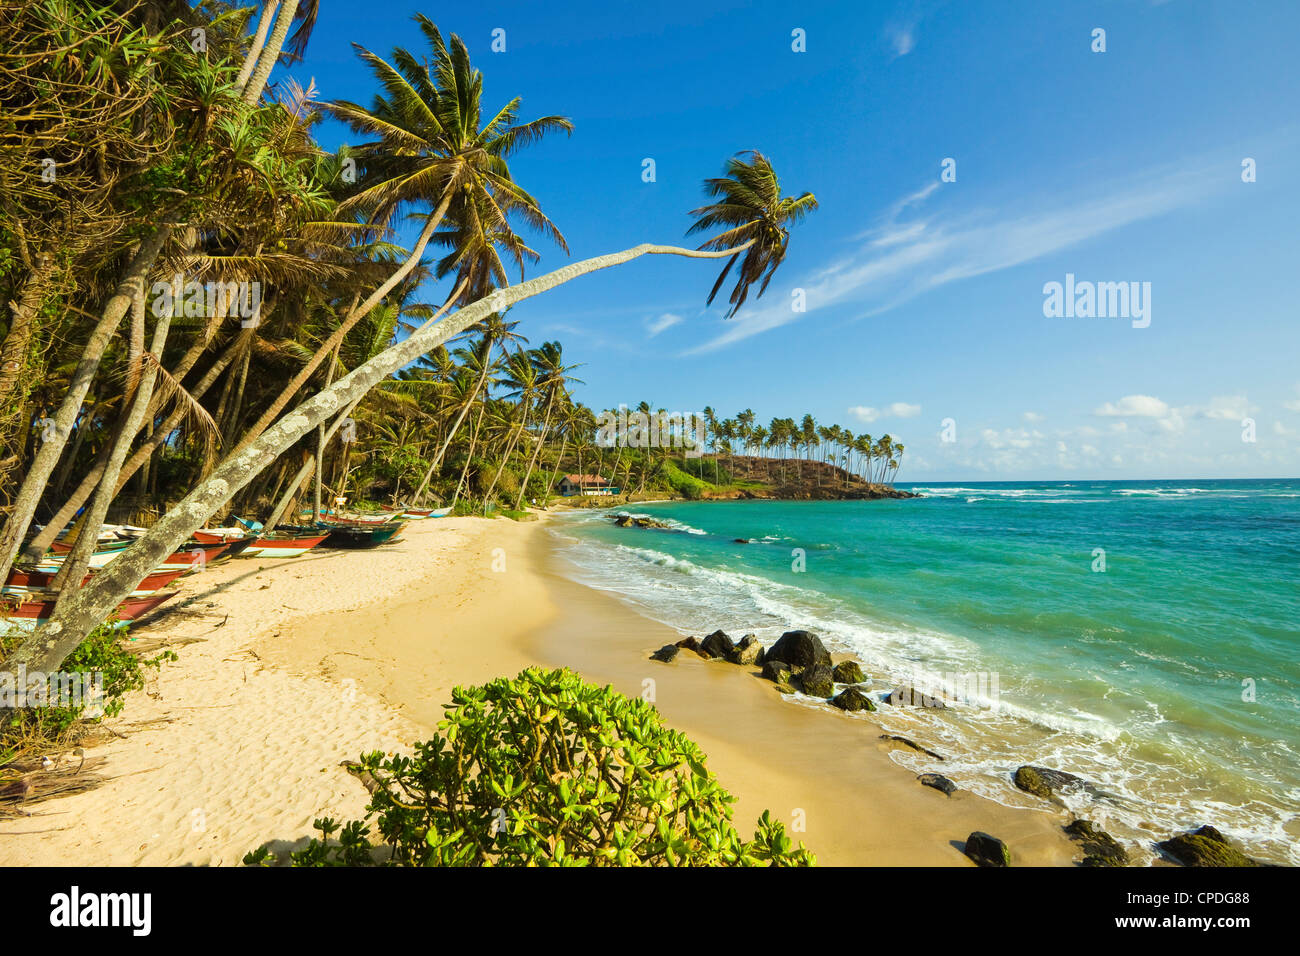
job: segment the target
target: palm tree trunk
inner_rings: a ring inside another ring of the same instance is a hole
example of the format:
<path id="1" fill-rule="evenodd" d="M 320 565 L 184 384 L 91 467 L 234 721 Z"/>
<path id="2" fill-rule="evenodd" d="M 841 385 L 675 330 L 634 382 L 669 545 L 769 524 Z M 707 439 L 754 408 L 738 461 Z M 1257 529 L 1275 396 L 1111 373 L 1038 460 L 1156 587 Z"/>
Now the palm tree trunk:
<path id="1" fill-rule="evenodd" d="M 131 443 L 147 412 L 158 372 L 142 370 L 127 377 L 136 379 L 137 383 L 130 407 L 114 440 L 114 445 L 102 478 L 84 520 L 81 532 L 71 552 L 65 559 L 53 583 L 59 593 L 55 610 L 76 592 L 87 571 L 90 559 L 98 540 L 98 533 L 113 499 L 121 467 Z M 162 355 L 172 318 L 171 311 L 156 318 L 151 350 L 154 356 Z M 133 321 L 142 325 L 145 311 L 145 291 L 142 283 L 138 288 L 133 307 Z M 143 354 L 138 361 L 143 363 Z"/>
<path id="2" fill-rule="evenodd" d="M 263 533 L 269 533 L 275 529 L 290 504 L 296 497 L 314 469 L 319 470 L 321 464 L 320 455 L 311 455 L 302 465 L 288 486 L 284 494 L 264 526 Z M 365 395 L 357 397 L 335 420 L 326 431 L 323 423 L 317 424 L 322 434 L 321 447 L 327 444 Z"/>
<path id="3" fill-rule="evenodd" d="M 259 54 L 257 62 L 242 91 L 242 102 L 251 107 L 257 103 L 265 87 L 275 63 L 278 58 L 300 0 L 284 0 L 276 18 L 269 38 Z"/>
<path id="4" fill-rule="evenodd" d="M 525 406 L 521 422 L 518 431 L 511 437 L 498 468 L 484 498 L 484 516 L 487 512 L 492 494 L 519 439 L 527 428 L 528 416 L 528 407 Z"/>
<path id="5" fill-rule="evenodd" d="M 107 457 L 101 457 L 40 533 L 35 536 L 23 551 L 23 560 L 36 561 L 49 547 L 51 543 L 91 496 L 107 464 Z M 187 408 L 180 404 L 154 433 L 128 460 L 122 468 L 115 494 L 120 492 L 125 484 L 179 425 L 187 413 Z M 196 401 L 206 393 L 237 354 L 245 337 L 253 334 L 249 328 L 234 339 L 190 393 Z"/>
<path id="6" fill-rule="evenodd" d="M 473 391 L 458 415 L 421 481 L 418 489 L 412 497 L 412 502 L 418 506 L 421 497 L 425 492 L 431 480 L 433 475 L 479 392 L 486 380 L 490 366 L 490 361 L 486 361 Z M 490 345 L 488 351 L 489 357 L 491 350 Z"/>
<path id="7" fill-rule="evenodd" d="M 521 510 L 522 500 L 525 493 L 528 481 L 535 466 L 547 433 L 548 433 L 554 395 L 548 397 L 542 430 L 535 450 L 526 472 L 523 482 L 520 487 L 515 506 L 515 510 Z"/>
<path id="8" fill-rule="evenodd" d="M 270 27 L 275 17 L 275 13 L 279 0 L 264 0 L 257 29 L 251 41 L 250 47 L 240 71 L 234 84 L 237 90 L 243 90 L 250 77 L 264 47 Z"/>
<path id="9" fill-rule="evenodd" d="M 544 508 L 547 508 L 549 503 L 549 497 L 551 493 L 555 478 L 562 466 L 564 455 L 567 449 L 568 433 L 566 432 L 562 441 L 560 452 L 545 491 L 542 504 Z"/>
<path id="10" fill-rule="evenodd" d="M 486 411 L 486 401 L 481 406 L 479 415 L 472 431 L 470 443 L 465 464 L 461 471 L 457 487 L 451 502 L 451 506 L 454 511 L 462 489 L 466 481 L 469 469 L 472 463 L 474 450 Z"/>
<path id="11" fill-rule="evenodd" d="M 428 220 L 411 252 L 402 265 L 359 306 L 355 306 L 330 337 L 323 343 L 312 358 L 285 387 L 242 438 L 231 454 L 237 454 L 245 449 L 264 432 L 325 359 L 340 345 L 350 330 L 416 267 L 429 241 L 449 206 L 452 196 L 449 192 Z M 447 305 L 454 301 L 454 296 L 448 299 Z"/>
<path id="12" fill-rule="evenodd" d="M 20 546 L 27 533 L 39 502 L 64 448 L 71 430 L 80 414 L 83 400 L 96 373 L 106 347 L 134 299 L 137 288 L 143 292 L 143 284 L 171 231 L 165 224 L 143 241 L 107 303 L 85 346 L 62 403 L 53 420 L 53 435 L 41 444 L 15 497 L 10 515 L 0 536 L 0 581 L 5 581 Z"/>
<path id="13" fill-rule="evenodd" d="M 162 559 L 171 553 L 254 477 L 323 420 L 357 400 L 398 369 L 495 313 L 558 287 L 578 277 L 629 262 L 647 254 L 713 259 L 730 256 L 751 246 L 752 242 L 720 252 L 647 244 L 569 264 L 543 276 L 530 279 L 475 302 L 440 322 L 437 315 L 401 342 L 396 343 L 300 405 L 240 451 L 231 454 L 212 474 L 158 521 L 145 535 L 101 571 L 14 651 L 6 663 L 12 669 L 24 664 L 31 671 L 54 671 Z"/>

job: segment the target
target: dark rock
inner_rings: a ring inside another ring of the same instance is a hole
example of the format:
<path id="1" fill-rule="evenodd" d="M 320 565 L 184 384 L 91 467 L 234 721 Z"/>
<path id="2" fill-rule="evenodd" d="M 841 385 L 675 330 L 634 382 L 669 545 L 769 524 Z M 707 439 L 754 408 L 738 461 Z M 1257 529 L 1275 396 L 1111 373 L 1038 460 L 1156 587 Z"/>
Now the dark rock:
<path id="1" fill-rule="evenodd" d="M 1157 848 L 1183 866 L 1200 867 L 1253 867 L 1261 865 L 1234 847 L 1216 828 L 1206 825 L 1193 832 L 1179 835 L 1156 844 Z"/>
<path id="2" fill-rule="evenodd" d="M 1089 867 L 1116 866 L 1126 866 L 1130 863 L 1128 854 L 1121 844 L 1108 833 L 1087 820 L 1077 819 L 1063 829 L 1074 840 L 1079 843 L 1086 855 L 1081 865 Z"/>
<path id="3" fill-rule="evenodd" d="M 925 754 L 935 759 L 942 761 L 946 759 L 942 756 L 931 750 L 930 750 L 903 736 L 887 734 L 881 734 L 881 739 L 898 743 Z"/>
<path id="4" fill-rule="evenodd" d="M 727 634 L 719 629 L 706 636 L 701 643 L 701 650 L 711 658 L 725 658 L 731 653 L 735 646 L 733 642 Z"/>
<path id="5" fill-rule="evenodd" d="M 833 676 L 836 683 L 845 684 L 859 684 L 865 681 L 865 676 L 856 661 L 848 660 L 836 664 L 833 669 Z"/>
<path id="6" fill-rule="evenodd" d="M 945 703 L 937 697 L 924 695 L 910 686 L 895 689 L 882 698 L 883 702 L 896 706 L 916 706 L 924 708 L 943 710 L 947 708 Z"/>
<path id="7" fill-rule="evenodd" d="M 1007 867 L 1011 864 L 1009 851 L 1004 842 L 999 839 L 981 831 L 977 831 L 969 834 L 963 852 L 979 866 L 984 867 Z"/>
<path id="8" fill-rule="evenodd" d="M 672 662 L 680 652 L 680 648 L 674 644 L 669 644 L 662 647 L 652 655 L 649 659 L 664 662 Z"/>
<path id="9" fill-rule="evenodd" d="M 829 671 L 832 665 L 829 653 L 816 635 L 804 630 L 788 631 L 766 651 L 765 659 L 782 661 L 794 668 L 806 668 L 816 663 L 822 663 Z"/>
<path id="10" fill-rule="evenodd" d="M 834 683 L 830 666 L 818 663 L 803 669 L 799 676 L 799 682 L 804 693 L 810 696 L 825 698 L 830 698 L 834 693 Z"/>
<path id="11" fill-rule="evenodd" d="M 1029 765 L 1018 767 L 1013 778 L 1016 786 L 1023 791 L 1051 800 L 1056 798 L 1058 793 L 1088 789 L 1089 785 L 1081 778 L 1067 772 Z"/>
<path id="12" fill-rule="evenodd" d="M 746 544 L 750 543 L 750 540 L 746 538 L 735 538 L 734 543 Z"/>
<path id="13" fill-rule="evenodd" d="M 791 678 L 791 670 L 789 666 L 783 662 L 770 659 L 765 660 L 762 666 L 762 677 L 768 680 L 778 683 L 788 683 Z"/>
<path id="14" fill-rule="evenodd" d="M 917 776 L 917 780 L 922 784 L 933 788 L 942 792 L 946 795 L 951 795 L 957 788 L 955 784 L 948 778 L 938 773 L 924 773 Z"/>
<path id="15" fill-rule="evenodd" d="M 617 527 L 627 527 L 631 520 L 631 516 L 626 514 L 619 514 L 614 517 L 614 522 Z"/>
<path id="16" fill-rule="evenodd" d="M 728 655 L 726 660 L 739 665 L 759 665 L 763 649 L 754 635 L 750 634 L 744 636 Z"/>
<path id="17" fill-rule="evenodd" d="M 704 651 L 698 639 L 692 636 L 676 642 L 677 647 L 695 652 L 699 656 L 709 660 L 710 655 Z"/>
<path id="18" fill-rule="evenodd" d="M 869 697 L 854 687 L 848 687 L 835 696 L 831 701 L 833 705 L 847 711 L 854 712 L 865 710 L 870 711 L 875 711 L 876 707 Z"/>

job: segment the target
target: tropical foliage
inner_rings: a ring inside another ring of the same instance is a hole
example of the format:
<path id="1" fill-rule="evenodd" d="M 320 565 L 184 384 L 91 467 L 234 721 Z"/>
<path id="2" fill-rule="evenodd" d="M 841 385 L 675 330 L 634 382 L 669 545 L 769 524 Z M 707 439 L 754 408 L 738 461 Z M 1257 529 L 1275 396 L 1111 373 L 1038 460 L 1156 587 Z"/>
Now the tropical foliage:
<path id="1" fill-rule="evenodd" d="M 500 678 L 480 687 L 455 689 L 435 737 L 417 746 L 412 756 L 367 754 L 355 768 L 372 793 L 366 819 L 341 826 L 330 818 L 315 822 L 322 836 L 291 856 L 293 865 L 486 866 L 807 866 L 816 860 L 801 844 L 794 848 L 782 825 L 763 812 L 752 841 L 744 841 L 731 824 L 733 798 L 707 769 L 703 752 L 688 737 L 664 726 L 652 705 L 587 683 L 570 671 L 531 668 L 512 679 Z M 263 847 L 244 858 L 250 864 L 271 863 L 270 848 Z"/>

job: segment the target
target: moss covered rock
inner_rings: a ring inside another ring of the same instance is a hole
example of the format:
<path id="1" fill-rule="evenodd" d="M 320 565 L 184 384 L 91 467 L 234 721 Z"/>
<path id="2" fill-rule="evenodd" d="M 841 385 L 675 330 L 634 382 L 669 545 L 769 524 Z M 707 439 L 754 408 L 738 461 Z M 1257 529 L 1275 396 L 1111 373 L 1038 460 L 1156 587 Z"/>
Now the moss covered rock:
<path id="1" fill-rule="evenodd" d="M 835 683 L 846 684 L 858 684 L 865 681 L 865 677 L 857 661 L 847 660 L 835 665 L 832 672 Z"/>
<path id="2" fill-rule="evenodd" d="M 834 682 L 831 667 L 820 663 L 804 669 L 799 675 L 800 686 L 804 693 L 814 697 L 829 698 L 834 694 Z"/>
<path id="3" fill-rule="evenodd" d="M 1207 825 L 1193 832 L 1176 836 L 1156 845 L 1160 850 L 1184 866 L 1201 867 L 1254 867 L 1260 865 L 1236 848 L 1216 829 Z"/>
<path id="4" fill-rule="evenodd" d="M 1046 799 L 1055 799 L 1060 792 L 1069 792 L 1085 788 L 1087 784 L 1083 779 L 1067 772 L 1029 765 L 1018 767 L 1014 775 L 1014 783 L 1019 789 Z"/>
<path id="5" fill-rule="evenodd" d="M 865 710 L 870 711 L 875 711 L 876 707 L 869 697 L 854 687 L 849 687 L 837 694 L 831 701 L 833 705 L 843 710 L 854 712 Z"/>
<path id="6" fill-rule="evenodd" d="M 1081 865 L 1089 867 L 1118 866 L 1126 866 L 1130 863 L 1129 855 L 1122 845 L 1108 833 L 1087 820 L 1077 819 L 1063 829 L 1075 841 L 1079 843 L 1085 854 Z"/>

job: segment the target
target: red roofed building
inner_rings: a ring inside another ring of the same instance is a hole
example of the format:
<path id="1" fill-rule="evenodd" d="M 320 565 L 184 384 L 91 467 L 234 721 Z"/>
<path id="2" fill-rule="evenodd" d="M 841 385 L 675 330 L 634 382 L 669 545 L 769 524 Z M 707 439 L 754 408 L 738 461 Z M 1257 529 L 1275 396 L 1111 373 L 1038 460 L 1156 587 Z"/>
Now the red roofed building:
<path id="1" fill-rule="evenodd" d="M 617 489 L 612 488 L 609 481 L 597 475 L 587 474 L 570 474 L 563 477 L 559 483 L 558 489 L 561 495 L 566 496 L 580 495 L 593 496 L 606 496 L 614 494 Z"/>

